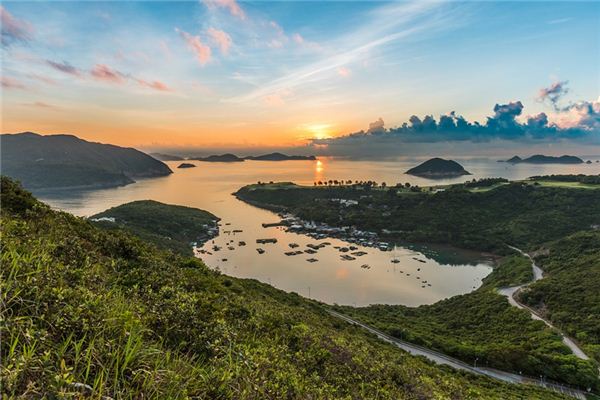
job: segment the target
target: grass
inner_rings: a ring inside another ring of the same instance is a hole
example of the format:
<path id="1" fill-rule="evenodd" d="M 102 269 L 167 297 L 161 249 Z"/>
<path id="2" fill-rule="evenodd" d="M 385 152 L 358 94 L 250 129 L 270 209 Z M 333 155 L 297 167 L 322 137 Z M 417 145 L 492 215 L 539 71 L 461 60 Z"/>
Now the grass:
<path id="1" fill-rule="evenodd" d="M 211 270 L 198 260 L 162 251 L 125 232 L 100 230 L 86 220 L 55 211 L 38 202 L 12 182 L 2 178 L 2 228 L 0 281 L 2 336 L 0 375 L 3 398 L 99 398 L 109 396 L 115 399 L 403 399 L 562 399 L 562 395 L 535 387 L 511 385 L 433 365 L 420 358 L 411 356 L 357 328 L 331 317 L 318 303 L 255 281 L 232 278 Z"/>

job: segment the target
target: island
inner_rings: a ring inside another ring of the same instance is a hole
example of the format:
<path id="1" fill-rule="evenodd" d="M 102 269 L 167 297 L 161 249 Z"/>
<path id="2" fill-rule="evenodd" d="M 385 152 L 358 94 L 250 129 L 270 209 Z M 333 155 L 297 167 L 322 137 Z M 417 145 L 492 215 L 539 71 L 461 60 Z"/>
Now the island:
<path id="1" fill-rule="evenodd" d="M 161 248 L 170 250 L 176 253 L 190 256 L 193 255 L 192 248 L 193 244 L 198 244 L 202 243 L 218 234 L 217 222 L 220 220 L 214 215 L 206 211 L 194 208 L 177 205 L 172 205 L 150 200 L 143 200 L 128 203 L 115 207 L 89 217 L 90 221 L 105 229 L 124 229 L 147 241 L 151 242 Z"/>
<path id="2" fill-rule="evenodd" d="M 195 164 L 189 163 L 184 163 L 186 162 L 182 163 L 176 168 L 182 169 L 191 168 L 195 168 L 196 166 Z"/>
<path id="3" fill-rule="evenodd" d="M 406 174 L 432 179 L 448 178 L 466 175 L 470 175 L 470 173 L 464 169 L 462 165 L 452 160 L 447 160 L 440 158 L 432 158 L 417 166 L 406 171 Z"/>
<path id="4" fill-rule="evenodd" d="M 242 162 L 245 160 L 244 159 L 230 153 L 225 153 L 227 154 L 215 155 L 211 155 L 207 157 L 203 157 L 193 158 L 193 160 L 201 161 L 206 162 Z"/>
<path id="5" fill-rule="evenodd" d="M 523 159 L 519 156 L 515 156 L 505 161 L 508 163 L 516 164 L 518 163 L 541 164 L 580 164 L 585 162 L 580 158 L 575 156 L 567 155 L 560 156 L 558 157 L 554 156 L 538 155 L 540 154 Z"/>
<path id="6" fill-rule="evenodd" d="M 276 152 L 257 156 L 248 156 L 244 158 L 248 160 L 263 161 L 300 161 L 304 160 L 313 161 L 317 159 L 314 155 L 307 156 L 297 155 L 288 155 L 281 153 Z"/>
<path id="7" fill-rule="evenodd" d="M 113 145 L 89 142 L 72 135 L 63 134 L 55 135 L 41 135 L 30 131 L 16 134 L 1 134 L 2 152 L 2 173 L 20 181 L 25 188 L 36 191 L 50 189 L 98 188 L 121 186 L 134 183 L 137 178 L 146 178 L 167 176 L 172 173 L 171 169 L 164 163 L 142 152 L 132 148 L 126 148 Z"/>
<path id="8" fill-rule="evenodd" d="M 184 160 L 184 158 L 180 156 L 173 155 L 161 153 L 150 153 L 151 156 L 161 161 L 180 161 Z"/>

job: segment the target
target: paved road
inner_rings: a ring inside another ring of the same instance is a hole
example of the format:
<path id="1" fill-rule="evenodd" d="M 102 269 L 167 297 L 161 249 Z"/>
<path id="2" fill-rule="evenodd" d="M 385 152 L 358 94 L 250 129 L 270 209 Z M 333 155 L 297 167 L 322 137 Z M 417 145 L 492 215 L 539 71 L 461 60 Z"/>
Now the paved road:
<path id="1" fill-rule="evenodd" d="M 589 360 L 589 358 L 583 351 L 571 338 L 567 336 L 559 329 L 555 327 L 552 323 L 541 316 L 534 310 L 526 305 L 519 302 L 515 297 L 515 293 L 531 284 L 532 283 L 543 278 L 543 270 L 536 265 L 533 259 L 530 255 L 515 247 L 509 246 L 512 249 L 527 257 L 531 262 L 533 273 L 533 280 L 529 283 L 517 286 L 501 288 L 498 289 L 498 293 L 507 297 L 510 304 L 516 307 L 529 311 L 533 319 L 539 320 L 543 322 L 548 326 L 553 329 L 561 335 L 563 343 L 570 348 L 574 355 L 583 360 Z"/>
<path id="2" fill-rule="evenodd" d="M 347 316 L 331 310 L 327 310 L 330 314 L 347 322 L 361 327 L 366 330 L 375 335 L 381 340 L 392 344 L 404 350 L 413 355 L 422 356 L 432 361 L 437 364 L 447 365 L 455 369 L 467 371 L 479 375 L 483 375 L 495 379 L 515 384 L 531 384 L 539 386 L 559 392 L 577 399 L 586 400 L 586 393 L 582 391 L 557 384 L 490 368 L 478 367 L 472 366 L 462 361 L 446 355 L 442 353 L 392 337 L 374 328 L 353 319 Z"/>

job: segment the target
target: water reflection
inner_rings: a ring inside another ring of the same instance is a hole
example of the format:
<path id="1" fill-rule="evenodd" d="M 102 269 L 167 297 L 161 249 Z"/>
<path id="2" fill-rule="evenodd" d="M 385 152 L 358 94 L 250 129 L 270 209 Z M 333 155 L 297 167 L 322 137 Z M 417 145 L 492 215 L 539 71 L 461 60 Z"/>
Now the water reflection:
<path id="1" fill-rule="evenodd" d="M 390 184 L 408 182 L 422 186 L 432 184 L 429 180 L 402 174 L 416 163 L 401 161 L 365 162 L 325 159 L 317 161 L 264 162 L 250 161 L 229 164 L 196 162 L 197 168 L 177 169 L 177 162 L 169 163 L 174 172 L 170 177 L 146 179 L 125 187 L 86 191 L 68 191 L 37 193 L 41 198 L 53 206 L 79 215 L 88 216 L 114 206 L 136 200 L 151 199 L 171 204 L 177 204 L 205 209 L 222 218 L 222 233 L 214 242 L 223 250 L 202 255 L 207 264 L 233 276 L 259 279 L 287 291 L 293 291 L 308 297 L 309 286 L 312 297 L 330 303 L 363 305 L 377 303 L 416 305 L 432 303 L 441 299 L 470 291 L 481 284 L 481 280 L 491 271 L 489 263 L 457 250 L 430 246 L 404 245 L 393 252 L 383 252 L 370 248 L 362 248 L 367 254 L 350 261 L 341 260 L 339 251 L 333 246 L 349 246 L 338 239 L 326 239 L 332 244 L 319 250 L 316 254 L 286 255 L 292 242 L 298 244 L 301 251 L 307 249 L 307 245 L 320 242 L 302 235 L 285 232 L 279 228 L 263 228 L 262 223 L 276 222 L 280 219 L 274 214 L 239 201 L 231 194 L 244 185 L 261 181 L 290 181 L 310 185 L 319 180 L 373 180 Z M 538 174 L 565 173 L 565 166 L 510 166 L 492 161 L 469 161 L 462 164 L 475 175 L 448 180 L 441 183 L 461 182 L 468 179 L 495 176 L 519 179 Z M 600 164 L 567 166 L 569 173 L 600 173 Z M 277 244 L 259 245 L 265 250 L 264 254 L 258 254 L 257 238 L 277 238 Z M 400 261 L 396 265 L 391 262 L 395 257 Z M 247 246 L 239 246 L 239 241 L 245 241 Z M 312 257 L 319 262 L 306 261 Z M 371 268 L 362 268 L 366 263 Z"/>

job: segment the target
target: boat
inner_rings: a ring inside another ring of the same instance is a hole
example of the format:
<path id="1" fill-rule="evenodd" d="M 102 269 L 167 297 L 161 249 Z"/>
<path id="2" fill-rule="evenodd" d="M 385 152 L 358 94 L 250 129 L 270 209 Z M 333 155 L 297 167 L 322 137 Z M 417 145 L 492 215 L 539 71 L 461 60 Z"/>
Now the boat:
<path id="1" fill-rule="evenodd" d="M 239 241 L 238 244 L 238 246 L 246 246 L 246 242 L 244 241 Z"/>
<path id="2" fill-rule="evenodd" d="M 258 248 L 256 249 L 259 254 L 261 254 L 265 253 L 265 250 L 261 248 Z"/>
<path id="3" fill-rule="evenodd" d="M 275 238 L 266 238 L 262 239 L 256 239 L 256 243 L 261 244 L 273 243 L 277 243 L 277 239 Z"/>
<path id="4" fill-rule="evenodd" d="M 355 256 L 359 256 L 357 257 L 363 256 L 369 253 L 362 251 L 357 251 L 355 252 L 350 253 Z"/>
<path id="5" fill-rule="evenodd" d="M 296 243 L 290 243 L 289 246 L 291 248 L 296 248 L 300 246 Z"/>
<path id="6" fill-rule="evenodd" d="M 306 260 L 309 261 L 307 262 L 313 263 L 318 261 L 318 259 L 314 258 L 310 258 Z"/>
<path id="7" fill-rule="evenodd" d="M 396 259 L 392 259 L 390 262 L 395 264 L 400 263 L 400 260 Z"/>
<path id="8" fill-rule="evenodd" d="M 349 261 L 355 260 L 356 258 L 352 256 L 344 254 L 345 255 L 341 255 L 340 257 L 342 260 Z"/>
<path id="9" fill-rule="evenodd" d="M 364 264 L 360 266 L 362 267 L 361 268 L 365 269 L 369 269 L 371 268 L 368 264 Z"/>
<path id="10" fill-rule="evenodd" d="M 317 253 L 317 251 L 312 249 L 308 249 L 304 251 L 305 253 L 309 254 L 313 254 Z"/>
<path id="11" fill-rule="evenodd" d="M 228 250 L 233 250 L 236 249 L 232 246 L 228 246 Z"/>

